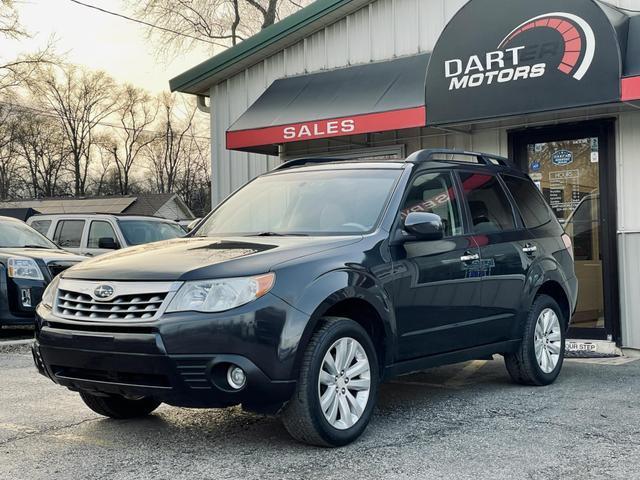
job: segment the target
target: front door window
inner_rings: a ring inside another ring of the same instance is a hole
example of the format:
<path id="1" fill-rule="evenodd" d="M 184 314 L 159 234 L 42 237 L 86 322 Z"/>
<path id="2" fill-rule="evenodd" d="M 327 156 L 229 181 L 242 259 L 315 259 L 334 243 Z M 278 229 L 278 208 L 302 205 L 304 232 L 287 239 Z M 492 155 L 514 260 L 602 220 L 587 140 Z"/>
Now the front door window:
<path id="1" fill-rule="evenodd" d="M 600 154 L 598 137 L 587 137 L 573 140 L 562 140 L 543 143 L 532 143 L 527 145 L 527 162 L 529 174 L 539 188 L 566 232 L 572 239 L 575 257 L 575 268 L 579 283 L 578 305 L 573 321 L 573 326 L 577 328 L 605 328 L 602 274 L 602 258 L 600 244 L 600 185 L 599 170 Z"/>

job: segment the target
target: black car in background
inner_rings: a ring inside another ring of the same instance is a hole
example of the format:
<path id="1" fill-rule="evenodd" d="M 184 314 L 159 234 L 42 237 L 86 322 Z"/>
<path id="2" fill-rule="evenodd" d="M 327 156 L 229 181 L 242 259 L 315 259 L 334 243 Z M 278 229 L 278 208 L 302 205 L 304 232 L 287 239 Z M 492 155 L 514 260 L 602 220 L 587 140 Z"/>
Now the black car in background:
<path id="1" fill-rule="evenodd" d="M 23 222 L 9 217 L 0 217 L 0 326 L 9 325 L 33 325 L 35 316 L 35 308 L 40 301 L 44 289 L 55 276 L 71 266 L 86 258 L 72 254 L 60 249 L 53 243 Z"/>
<path id="2" fill-rule="evenodd" d="M 32 350 L 39 372 L 78 393 L 92 410 L 115 419 L 147 415 L 163 402 L 186 407 L 223 407 L 240 404 L 249 411 L 280 412 L 288 431 L 298 440 L 322 446 L 341 446 L 357 438 L 369 423 L 380 381 L 433 366 L 502 354 L 512 380 L 525 385 L 547 385 L 554 381 L 562 368 L 565 333 L 576 305 L 577 281 L 574 273 L 571 243 L 533 182 L 504 158 L 478 153 L 433 150 L 417 152 L 404 161 L 342 161 L 315 159 L 294 160 L 254 180 L 226 199 L 185 238 L 130 248 L 89 260 L 66 271 L 47 288 L 37 312 L 36 341 Z"/>

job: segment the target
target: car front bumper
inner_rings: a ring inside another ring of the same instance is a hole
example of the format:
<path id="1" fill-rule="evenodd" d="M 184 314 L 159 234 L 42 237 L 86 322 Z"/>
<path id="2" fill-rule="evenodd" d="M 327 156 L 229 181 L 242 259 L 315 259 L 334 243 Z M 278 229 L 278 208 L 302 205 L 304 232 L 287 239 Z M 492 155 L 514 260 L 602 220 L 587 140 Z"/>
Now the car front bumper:
<path id="1" fill-rule="evenodd" d="M 108 324 L 101 322 L 74 322 L 57 317 L 47 308 L 39 306 L 36 319 L 36 340 L 33 346 L 34 361 L 40 372 L 55 382 L 76 391 L 85 391 L 97 394 L 117 394 L 127 396 L 149 396 L 171 405 L 189 407 L 223 407 L 240 404 L 249 409 L 260 410 L 281 404 L 290 398 L 295 388 L 295 374 L 294 365 L 297 343 L 307 318 L 277 297 L 268 295 L 254 302 L 253 308 L 246 306 L 230 314 L 206 314 L 191 312 L 161 316 L 158 320 L 140 326 L 132 323 Z M 225 381 L 229 365 L 239 365 L 246 373 L 246 386 L 236 391 Z"/>
<path id="2" fill-rule="evenodd" d="M 19 325 L 33 325 L 35 318 L 35 306 L 40 302 L 42 294 L 46 286 L 45 281 L 37 280 L 14 279 L 8 278 L 4 272 L 0 275 L 2 277 L 0 284 L 0 325 L 8 326 Z M 26 306 L 23 302 L 23 296 L 26 292 L 30 301 Z"/>

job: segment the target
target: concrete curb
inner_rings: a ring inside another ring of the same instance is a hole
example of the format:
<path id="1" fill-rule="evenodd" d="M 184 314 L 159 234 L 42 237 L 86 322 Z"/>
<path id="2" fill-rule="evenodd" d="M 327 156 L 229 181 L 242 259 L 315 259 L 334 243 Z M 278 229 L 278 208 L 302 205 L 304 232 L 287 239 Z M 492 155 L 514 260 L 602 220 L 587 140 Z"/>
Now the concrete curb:
<path id="1" fill-rule="evenodd" d="M 16 340 L 4 341 L 0 341 L 0 347 L 9 346 L 25 345 L 33 343 L 34 339 L 25 339 L 23 340 Z"/>

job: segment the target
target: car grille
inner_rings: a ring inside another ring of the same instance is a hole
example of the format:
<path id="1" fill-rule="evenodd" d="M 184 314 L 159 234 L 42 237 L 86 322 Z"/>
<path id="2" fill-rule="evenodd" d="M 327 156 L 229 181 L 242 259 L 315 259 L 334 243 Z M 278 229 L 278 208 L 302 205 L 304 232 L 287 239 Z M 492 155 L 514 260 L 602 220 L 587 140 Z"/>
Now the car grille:
<path id="1" fill-rule="evenodd" d="M 114 296 L 105 300 L 95 298 L 93 293 L 96 288 L 104 284 L 99 282 L 85 282 L 62 279 L 58 288 L 55 309 L 56 314 L 62 317 L 77 320 L 102 321 L 121 321 L 152 320 L 158 316 L 171 291 L 175 291 L 175 288 L 171 288 L 165 283 L 159 283 L 154 286 L 153 282 L 141 284 L 132 282 L 113 282 Z"/>

